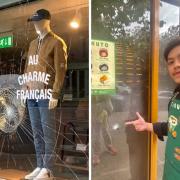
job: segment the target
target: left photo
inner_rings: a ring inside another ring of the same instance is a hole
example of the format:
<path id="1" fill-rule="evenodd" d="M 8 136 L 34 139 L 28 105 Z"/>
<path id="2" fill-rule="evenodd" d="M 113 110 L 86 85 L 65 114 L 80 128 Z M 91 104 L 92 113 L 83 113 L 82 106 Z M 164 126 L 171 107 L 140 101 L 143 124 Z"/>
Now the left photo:
<path id="1" fill-rule="evenodd" d="M 89 91 L 89 0 L 68 1 L 52 0 L 2 0 L 0 3 L 0 21 L 1 25 L 0 30 L 0 179 L 11 180 L 19 180 L 23 179 L 27 180 L 58 179 L 64 180 L 73 179 L 80 179 L 84 180 L 89 179 L 89 168 L 88 166 L 89 160 Z"/>

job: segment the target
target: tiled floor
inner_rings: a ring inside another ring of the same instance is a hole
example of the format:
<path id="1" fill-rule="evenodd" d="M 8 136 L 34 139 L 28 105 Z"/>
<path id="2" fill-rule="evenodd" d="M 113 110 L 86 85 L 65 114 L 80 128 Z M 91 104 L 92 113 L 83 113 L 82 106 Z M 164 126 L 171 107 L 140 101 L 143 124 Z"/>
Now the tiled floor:
<path id="1" fill-rule="evenodd" d="M 103 141 L 101 136 L 101 150 L 102 152 L 100 156 L 101 162 L 96 166 L 92 168 L 93 172 L 93 179 L 96 180 L 110 180 L 108 179 L 115 180 L 127 180 L 130 175 L 129 168 L 129 160 L 128 149 L 126 141 L 126 136 L 124 126 L 124 120 L 128 118 L 128 113 L 122 112 L 120 113 L 115 113 L 111 116 L 109 120 L 111 137 L 114 145 L 118 150 L 118 154 L 115 156 L 113 156 L 106 151 Z M 119 128 L 120 129 L 114 130 L 112 129 L 114 124 L 115 125 L 118 124 Z"/>

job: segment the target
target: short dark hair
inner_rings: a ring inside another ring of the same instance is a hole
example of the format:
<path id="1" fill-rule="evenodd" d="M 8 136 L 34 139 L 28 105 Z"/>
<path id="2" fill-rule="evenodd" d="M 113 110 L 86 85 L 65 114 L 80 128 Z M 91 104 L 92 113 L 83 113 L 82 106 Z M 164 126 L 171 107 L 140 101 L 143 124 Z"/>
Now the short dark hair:
<path id="1" fill-rule="evenodd" d="M 164 51 L 164 57 L 166 61 L 168 60 L 168 56 L 171 50 L 176 47 L 179 46 L 180 46 L 180 37 L 176 37 L 176 38 L 171 40 L 167 45 Z"/>

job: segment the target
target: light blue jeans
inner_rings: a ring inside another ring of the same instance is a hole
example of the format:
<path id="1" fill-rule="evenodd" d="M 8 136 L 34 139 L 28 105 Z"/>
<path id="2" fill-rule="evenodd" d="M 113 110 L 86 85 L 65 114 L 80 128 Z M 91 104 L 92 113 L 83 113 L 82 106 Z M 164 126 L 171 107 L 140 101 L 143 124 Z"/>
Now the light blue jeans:
<path id="1" fill-rule="evenodd" d="M 28 110 L 33 134 L 37 163 L 37 167 L 44 168 L 48 168 L 46 169 L 52 170 L 54 165 L 55 160 L 55 156 L 56 136 L 56 132 L 55 111 L 53 110 L 49 110 L 48 108 L 49 104 L 49 100 L 48 99 L 42 100 L 38 100 L 38 101 L 31 99 L 33 100 L 27 100 Z"/>

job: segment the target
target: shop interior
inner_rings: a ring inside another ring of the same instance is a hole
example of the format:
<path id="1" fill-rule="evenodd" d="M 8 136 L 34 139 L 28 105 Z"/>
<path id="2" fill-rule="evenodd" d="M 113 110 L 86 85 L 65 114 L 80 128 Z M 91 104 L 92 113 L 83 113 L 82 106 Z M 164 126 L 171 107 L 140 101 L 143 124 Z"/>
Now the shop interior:
<path id="1" fill-rule="evenodd" d="M 68 49 L 67 71 L 59 103 L 56 114 L 57 128 L 57 144 L 56 148 L 57 158 L 55 170 L 57 178 L 64 179 L 88 179 L 88 135 L 89 127 L 88 115 L 89 65 L 89 60 L 88 19 L 88 1 L 84 0 L 72 0 L 68 1 L 50 0 L 8 0 L 0 1 L 0 35 L 2 46 L 3 46 L 3 38 L 11 36 L 12 38 L 12 47 L 0 47 L 0 87 L 1 89 L 18 87 L 17 76 L 23 73 L 25 62 L 25 55 L 28 50 L 29 43 L 37 37 L 33 24 L 26 21 L 36 10 L 44 8 L 49 10 L 52 16 L 51 23 L 51 29 L 66 42 Z M 27 172 L 31 171 L 35 166 L 35 162 L 33 141 L 30 123 L 26 106 L 25 106 L 17 127 L 11 131 L 0 131 L 1 152 L 0 153 L 0 178 L 15 180 L 22 179 Z M 79 24 L 78 27 L 71 27 L 70 23 L 73 20 L 77 20 Z M 11 96 L 11 93 L 6 91 L 6 96 Z M 3 96 L 2 90 L 0 96 Z"/>

